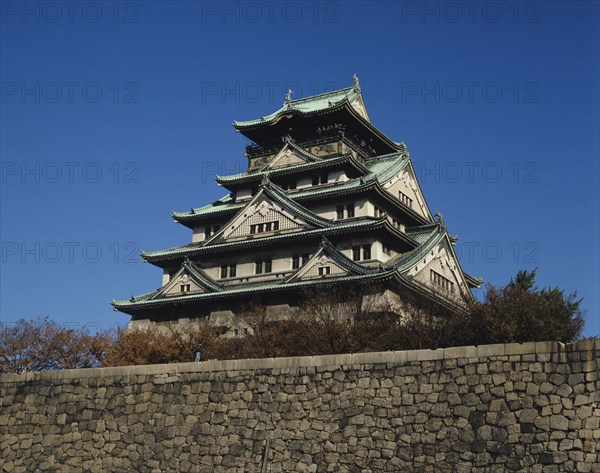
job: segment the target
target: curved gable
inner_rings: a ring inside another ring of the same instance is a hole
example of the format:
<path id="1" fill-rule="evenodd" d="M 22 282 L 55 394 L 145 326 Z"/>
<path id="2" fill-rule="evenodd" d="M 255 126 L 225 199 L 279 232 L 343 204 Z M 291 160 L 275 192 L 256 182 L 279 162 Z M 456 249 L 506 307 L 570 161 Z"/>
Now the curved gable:
<path id="1" fill-rule="evenodd" d="M 383 186 L 385 190 L 405 205 L 411 208 L 427 220 L 432 222 L 433 218 L 424 197 L 416 177 L 412 166 L 409 162 L 405 167 L 387 182 Z"/>

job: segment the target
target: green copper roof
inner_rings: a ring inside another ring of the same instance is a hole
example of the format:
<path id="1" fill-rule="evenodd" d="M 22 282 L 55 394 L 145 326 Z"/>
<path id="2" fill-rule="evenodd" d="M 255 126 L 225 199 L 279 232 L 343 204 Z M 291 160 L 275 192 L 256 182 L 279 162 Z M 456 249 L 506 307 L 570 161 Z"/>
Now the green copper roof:
<path id="1" fill-rule="evenodd" d="M 208 276 L 204 271 L 195 264 L 186 258 L 183 263 L 180 272 L 182 272 L 185 270 L 191 275 L 195 282 L 199 284 L 202 287 L 208 290 L 217 292 L 222 290 L 222 286 Z"/>
<path id="2" fill-rule="evenodd" d="M 384 268 L 394 268 L 400 272 L 404 272 L 417 263 L 433 249 L 442 239 L 447 238 L 452 253 L 453 253 L 451 239 L 447 232 L 444 221 L 438 212 L 438 220 L 434 223 L 418 227 L 408 228 L 406 231 L 409 236 L 420 245 L 413 250 L 392 259 L 385 263 Z M 464 277 L 468 287 L 480 287 L 483 282 L 481 278 L 476 278 L 465 273 L 461 268 L 460 272 Z M 457 264 L 460 268 L 460 261 L 454 256 Z"/>
<path id="3" fill-rule="evenodd" d="M 201 293 L 195 293 L 182 296 L 173 296 L 161 299 L 151 299 L 151 296 L 157 293 L 157 290 L 147 295 L 135 297 L 134 300 L 113 300 L 112 304 L 115 309 L 127 312 L 132 309 L 144 309 L 169 305 L 176 302 L 191 302 L 231 296 L 256 294 L 268 291 L 282 291 L 295 289 L 305 287 L 325 285 L 340 282 L 350 283 L 360 281 L 379 281 L 383 279 L 387 279 L 394 276 L 396 272 L 393 270 L 389 271 L 380 271 L 364 274 L 360 274 L 348 276 L 334 276 L 289 282 L 280 281 L 279 284 L 271 282 L 260 284 L 244 286 L 237 286 L 233 288 L 227 288 L 219 292 Z"/>
<path id="4" fill-rule="evenodd" d="M 185 256 L 189 256 L 212 251 L 217 249 L 222 250 L 247 247 L 255 247 L 259 245 L 269 246 L 281 240 L 291 240 L 317 236 L 333 235 L 353 231 L 364 231 L 382 226 L 386 224 L 386 217 L 377 218 L 369 217 L 363 217 L 353 220 L 345 221 L 336 225 L 323 228 L 318 228 L 301 232 L 294 232 L 266 237 L 250 237 L 246 239 L 233 242 L 217 243 L 209 245 L 204 245 L 201 243 L 193 243 L 153 252 L 146 252 L 142 253 L 142 257 L 149 262 L 172 259 L 178 259 Z"/>
<path id="5" fill-rule="evenodd" d="M 245 128 L 270 122 L 274 120 L 280 115 L 294 111 L 304 114 L 312 113 L 332 108 L 347 101 L 350 102 L 357 98 L 360 94 L 360 88 L 355 84 L 353 86 L 313 96 L 298 99 L 286 100 L 281 108 L 274 112 L 266 116 L 261 117 L 258 119 L 246 121 L 234 121 L 233 124 L 236 129 Z"/>
<path id="6" fill-rule="evenodd" d="M 268 170 L 252 172 L 246 172 L 233 175 L 216 177 L 217 182 L 224 185 L 233 184 L 251 183 L 259 180 L 266 175 L 273 177 L 292 174 L 340 165 L 349 162 L 353 164 L 355 168 L 368 170 L 354 159 L 350 153 L 331 158 L 321 159 L 317 161 L 300 164 L 292 166 L 277 168 L 272 170 Z"/>
<path id="7" fill-rule="evenodd" d="M 184 273 L 185 273 L 200 287 L 209 292 L 218 292 L 222 290 L 222 287 L 211 278 L 200 268 L 188 259 L 186 258 L 177 272 L 166 285 L 155 291 L 136 298 L 129 299 L 133 302 L 142 298 L 144 299 L 155 299 L 165 295 L 172 283 Z"/>
<path id="8" fill-rule="evenodd" d="M 309 196 L 328 195 L 336 193 L 345 190 L 358 189 L 366 183 L 377 180 L 380 184 L 384 184 L 392 178 L 398 173 L 408 164 L 409 160 L 408 156 L 402 152 L 398 152 L 369 159 L 364 162 L 370 173 L 358 179 L 354 179 L 341 183 L 333 185 L 313 188 L 309 187 L 293 193 L 286 194 L 290 199 L 294 200 Z M 177 220 L 183 220 L 192 219 L 198 216 L 213 215 L 223 211 L 227 211 L 238 210 L 244 207 L 246 203 L 238 203 L 234 201 L 231 194 L 201 208 L 195 208 L 188 212 L 175 212 L 171 215 Z"/>
<path id="9" fill-rule="evenodd" d="M 475 277 L 469 274 L 463 272 L 464 275 L 467 282 L 471 287 L 480 288 L 483 283 L 483 279 L 478 277 Z"/>
<path id="10" fill-rule="evenodd" d="M 323 226 L 328 227 L 336 224 L 327 219 L 324 219 L 300 204 L 289 198 L 285 191 L 270 182 L 265 175 L 266 181 L 263 185 L 262 183 L 261 189 L 253 201 L 258 199 L 259 194 L 262 192 L 276 202 L 289 209 L 304 219 L 308 222 L 318 226 Z"/>
<path id="11" fill-rule="evenodd" d="M 288 146 L 288 147 L 292 149 L 308 160 L 311 161 L 319 161 L 321 158 L 307 151 L 301 147 L 297 145 L 295 141 L 290 135 L 284 137 L 284 141 Z M 268 164 L 263 168 L 267 168 L 269 164 Z"/>
<path id="12" fill-rule="evenodd" d="M 407 230 L 408 234 L 419 243 L 419 246 L 413 250 L 393 258 L 384 264 L 384 268 L 389 269 L 393 268 L 399 271 L 405 271 L 411 267 L 436 246 L 445 234 L 445 229 L 439 223 L 436 223 L 417 228 L 411 232 Z"/>
<path id="13" fill-rule="evenodd" d="M 345 269 L 350 274 L 357 274 L 359 275 L 372 274 L 382 269 L 364 266 L 357 262 L 350 259 L 342 253 L 324 236 L 321 241 L 319 249 L 302 268 L 290 275 L 286 280 L 287 282 L 291 282 L 302 277 L 310 269 L 314 262 L 325 256 L 332 260 L 341 268 Z"/>

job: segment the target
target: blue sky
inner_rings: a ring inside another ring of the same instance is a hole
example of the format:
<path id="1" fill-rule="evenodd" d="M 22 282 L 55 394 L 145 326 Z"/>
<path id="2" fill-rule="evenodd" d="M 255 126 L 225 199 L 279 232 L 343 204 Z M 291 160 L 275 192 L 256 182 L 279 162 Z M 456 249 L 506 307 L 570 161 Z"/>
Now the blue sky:
<path id="1" fill-rule="evenodd" d="M 1 1 L 0 62 L 1 243 L 0 320 L 5 323 L 44 315 L 66 324 L 106 328 L 125 324 L 129 317 L 111 310 L 110 299 L 144 293 L 160 286 L 161 270 L 139 260 L 138 253 L 191 242 L 191 230 L 172 223 L 170 212 L 200 206 L 225 194 L 214 182 L 214 175 L 243 171 L 245 138 L 234 131 L 230 122 L 263 116 L 279 108 L 288 87 L 299 97 L 349 85 L 357 72 L 372 122 L 392 139 L 406 142 L 431 209 L 442 211 L 451 233 L 461 237 L 457 248 L 464 270 L 497 285 L 505 284 L 519 269 L 539 267 L 538 283 L 578 292 L 587 311 L 586 335 L 599 334 L 599 4 L 595 2 L 376 2 L 75 2 Z"/>

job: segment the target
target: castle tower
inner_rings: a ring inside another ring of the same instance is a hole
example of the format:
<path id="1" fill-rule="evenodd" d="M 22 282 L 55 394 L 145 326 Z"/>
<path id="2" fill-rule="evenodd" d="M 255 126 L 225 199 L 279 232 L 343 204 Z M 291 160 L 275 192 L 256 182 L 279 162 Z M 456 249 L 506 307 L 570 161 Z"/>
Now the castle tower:
<path id="1" fill-rule="evenodd" d="M 199 208 L 172 214 L 175 221 L 193 230 L 192 243 L 141 255 L 145 260 L 163 270 L 162 287 L 152 292 L 125 300 L 113 300 L 113 308 L 132 316 L 132 324 L 170 324 L 207 318 L 217 323 L 230 322 L 238 310 L 251 300 L 274 309 L 298 307 L 300 291 L 333 286 L 363 284 L 378 288 L 379 294 L 401 301 L 408 293 L 456 310 L 464 309 L 464 301 L 472 298 L 471 288 L 480 286 L 481 281 L 463 273 L 453 248 L 456 239 L 449 235 L 441 214 L 434 219 L 420 188 L 406 146 L 389 139 L 372 124 L 364 103 L 357 76 L 350 87 L 306 98 L 293 99 L 289 92 L 280 110 L 252 121 L 234 122 L 235 129 L 254 143 L 246 148 L 248 171 L 240 174 L 216 177 L 217 182 L 229 191 L 223 198 Z"/>

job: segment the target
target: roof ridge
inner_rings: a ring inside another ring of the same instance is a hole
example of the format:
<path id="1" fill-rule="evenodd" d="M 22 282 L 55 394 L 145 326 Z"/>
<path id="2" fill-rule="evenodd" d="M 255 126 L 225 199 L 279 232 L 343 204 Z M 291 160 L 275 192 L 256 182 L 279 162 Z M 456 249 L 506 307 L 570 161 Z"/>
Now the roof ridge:
<path id="1" fill-rule="evenodd" d="M 322 160 L 321 159 L 321 158 L 306 150 L 296 143 L 297 142 L 293 139 L 288 135 L 289 136 L 286 136 L 284 140 L 287 145 L 291 147 L 295 150 L 302 154 L 312 161 Z"/>
<path id="2" fill-rule="evenodd" d="M 383 265 L 383 269 L 398 269 L 402 266 L 410 265 L 421 258 L 422 254 L 429 252 L 433 244 L 436 244 L 444 236 L 446 232 L 432 231 L 429 237 L 424 241 L 420 243 L 416 242 L 418 246 L 413 249 L 390 260 Z M 438 226 L 437 222 L 434 226 Z"/>
<path id="3" fill-rule="evenodd" d="M 348 92 L 356 88 L 355 84 L 350 86 L 341 88 L 330 91 L 324 92 L 323 93 L 291 100 L 289 103 L 291 104 L 303 102 L 318 99 L 337 94 L 343 92 Z M 357 91 L 361 91 L 358 88 Z"/>
<path id="4" fill-rule="evenodd" d="M 183 296 L 177 296 L 171 297 L 167 300 L 163 299 L 134 301 L 130 300 L 113 300 L 112 305 L 119 310 L 126 309 L 137 305 L 139 306 L 158 305 L 168 303 L 173 301 L 180 302 L 185 302 L 199 300 L 206 298 L 219 297 L 226 297 L 230 295 L 236 295 L 256 292 L 268 290 L 288 290 L 291 288 L 307 286 L 314 286 L 330 284 L 334 284 L 346 281 L 356 281 L 369 280 L 373 279 L 378 280 L 392 276 L 395 271 L 383 271 L 357 275 L 334 276 L 330 278 L 302 280 L 285 284 L 276 284 L 270 283 L 251 285 L 252 286 L 243 285 L 230 287 L 219 293 L 195 293 Z"/>
<path id="5" fill-rule="evenodd" d="M 215 245 L 203 246 L 199 242 L 187 244 L 156 251 L 143 252 L 141 256 L 145 259 L 159 258 L 173 253 L 182 255 L 189 254 L 199 250 L 212 250 L 227 245 L 234 246 L 252 242 L 256 243 L 257 239 L 245 239 L 236 241 L 216 244 Z M 372 219 L 358 220 L 337 224 L 322 228 L 316 228 L 302 233 L 294 232 L 275 235 L 258 239 L 263 241 L 269 241 L 309 234 L 321 232 L 325 233 L 348 229 L 368 227 L 380 225 L 383 220 L 382 218 L 376 219 Z"/>
<path id="6" fill-rule="evenodd" d="M 193 262 L 186 257 L 183 262 L 182 266 L 189 270 L 190 273 L 198 279 L 197 283 L 198 282 L 202 283 L 215 291 L 221 291 L 222 287 L 215 281 L 201 268 Z"/>
<path id="7" fill-rule="evenodd" d="M 405 154 L 401 151 L 396 151 L 398 152 L 394 152 L 382 155 L 372 156 L 365 158 L 365 162 L 377 162 L 381 160 L 383 160 L 390 159 L 399 155 Z"/>
<path id="8" fill-rule="evenodd" d="M 232 180 L 257 177 L 267 174 L 275 175 L 293 173 L 293 171 L 297 169 L 301 170 L 304 166 L 308 169 L 315 167 L 325 166 L 335 164 L 342 162 L 353 157 L 350 152 L 345 152 L 345 153 L 335 156 L 309 162 L 294 164 L 289 166 L 271 169 L 240 173 L 222 176 L 218 175 L 216 178 L 217 182 L 226 182 Z"/>
<path id="9" fill-rule="evenodd" d="M 324 225 L 325 226 L 331 226 L 331 220 L 325 219 L 316 214 L 301 204 L 290 198 L 287 195 L 280 187 L 273 183 L 269 179 L 262 187 L 269 193 L 270 192 L 274 194 L 278 198 L 282 200 L 287 204 L 288 204 L 304 218 L 311 219 Z"/>

